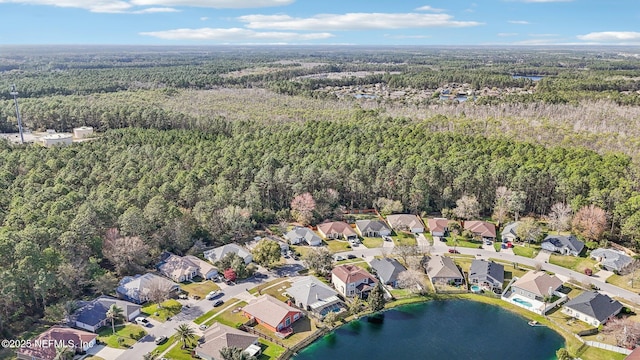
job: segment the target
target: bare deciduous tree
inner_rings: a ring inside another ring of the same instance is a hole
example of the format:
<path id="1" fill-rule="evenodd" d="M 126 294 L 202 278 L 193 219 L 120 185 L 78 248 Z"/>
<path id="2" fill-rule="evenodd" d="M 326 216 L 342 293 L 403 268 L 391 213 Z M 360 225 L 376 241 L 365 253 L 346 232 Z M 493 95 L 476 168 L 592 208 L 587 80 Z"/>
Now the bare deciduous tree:
<path id="1" fill-rule="evenodd" d="M 479 217 L 480 209 L 480 204 L 475 196 L 469 196 L 465 195 L 456 201 L 457 207 L 453 211 L 456 217 L 461 219 L 466 220 L 474 219 Z"/>
<path id="2" fill-rule="evenodd" d="M 625 318 L 613 318 L 606 323 L 603 330 L 604 333 L 612 335 L 616 340 L 618 346 L 625 347 L 633 347 L 640 339 L 640 323 L 636 322 L 626 316 Z"/>
<path id="3" fill-rule="evenodd" d="M 381 215 L 385 216 L 390 214 L 402 212 L 404 208 L 401 202 L 397 200 L 393 200 L 386 198 L 378 198 L 375 202 L 376 207 L 380 210 Z"/>
<path id="4" fill-rule="evenodd" d="M 308 225 L 313 218 L 313 213 L 316 207 L 316 203 L 313 197 L 310 193 L 306 192 L 306 193 L 301 194 L 294 197 L 291 203 L 291 214 L 296 220 L 304 225 Z"/>
<path id="5" fill-rule="evenodd" d="M 409 289 L 416 293 L 422 293 L 426 290 L 425 281 L 425 275 L 419 271 L 413 269 L 409 269 L 402 272 L 398 275 L 398 285 L 400 288 Z"/>
<path id="6" fill-rule="evenodd" d="M 596 241 L 600 239 L 606 228 L 607 224 L 607 217 L 604 210 L 592 204 L 592 205 L 582 207 L 576 214 L 572 222 L 574 230 L 589 240 Z"/>
<path id="7" fill-rule="evenodd" d="M 141 271 L 148 262 L 149 250 L 149 246 L 144 243 L 140 237 L 122 237 L 120 238 L 112 239 L 106 238 L 103 245 L 103 252 L 105 256 L 113 265 L 119 275 L 125 275 Z"/>
<path id="8" fill-rule="evenodd" d="M 536 219 L 530 218 L 523 218 L 519 224 L 516 230 L 516 234 L 521 241 L 529 243 L 537 242 L 542 234 L 542 230 L 535 220 Z"/>
<path id="9" fill-rule="evenodd" d="M 146 295 L 148 301 L 158 304 L 158 307 L 161 307 L 162 302 L 169 298 L 172 291 L 172 283 L 168 281 L 161 278 L 156 278 L 150 283 L 148 287 L 148 291 Z"/>
<path id="10" fill-rule="evenodd" d="M 554 230 L 558 232 L 563 231 L 569 229 L 572 211 L 571 207 L 567 204 L 557 203 L 552 205 L 550 214 L 548 215 L 549 219 L 549 226 Z"/>

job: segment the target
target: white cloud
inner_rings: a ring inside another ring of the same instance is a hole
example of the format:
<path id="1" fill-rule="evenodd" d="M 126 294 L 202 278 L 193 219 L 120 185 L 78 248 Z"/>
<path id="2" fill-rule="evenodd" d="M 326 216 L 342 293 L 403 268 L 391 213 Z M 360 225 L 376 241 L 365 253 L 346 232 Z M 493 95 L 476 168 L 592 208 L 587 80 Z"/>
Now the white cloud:
<path id="1" fill-rule="evenodd" d="M 249 8 L 268 7 L 288 5 L 294 2 L 296 0 L 131 0 L 131 4 L 142 6 L 158 6 L 156 5 L 168 6 L 204 7 L 213 8 Z"/>
<path id="2" fill-rule="evenodd" d="M 516 33 L 498 33 L 497 36 L 502 37 L 508 37 L 517 36 L 520 34 Z"/>
<path id="3" fill-rule="evenodd" d="M 206 17 L 201 17 L 200 20 L 202 21 L 206 21 L 210 18 Z"/>
<path id="4" fill-rule="evenodd" d="M 521 20 L 509 20 L 508 23 L 515 24 L 527 25 L 531 23 L 529 21 Z"/>
<path id="5" fill-rule="evenodd" d="M 0 0 L 0 3 L 11 3 L 31 5 L 40 5 L 83 9 L 98 13 L 123 13 L 125 12 L 138 13 L 162 12 L 156 9 L 168 9 L 172 6 L 223 8 L 247 8 L 277 6 L 292 4 L 296 0 Z M 136 9 L 136 8 L 150 6 L 150 8 L 144 9 Z M 163 12 L 169 12 L 165 10 Z"/>
<path id="6" fill-rule="evenodd" d="M 246 27 L 254 29 L 299 30 L 360 30 L 383 29 L 421 28 L 434 27 L 466 27 L 482 25 L 482 23 L 473 21 L 454 21 L 452 15 L 442 14 L 394 13 L 348 13 L 344 14 L 321 14 L 306 18 L 296 18 L 286 15 L 249 15 L 238 17 L 240 21 L 247 23 Z"/>
<path id="7" fill-rule="evenodd" d="M 335 36 L 330 33 L 305 33 L 305 34 L 289 32 L 258 32 L 251 30 L 239 28 L 206 28 L 192 29 L 184 28 L 171 30 L 150 32 L 142 32 L 140 35 L 155 37 L 168 40 L 213 40 L 226 42 L 249 41 L 275 41 L 279 42 L 302 41 L 325 39 Z"/>
<path id="8" fill-rule="evenodd" d="M 415 11 L 424 11 L 437 12 L 441 12 L 445 11 L 444 9 L 436 8 L 434 8 L 428 5 L 424 5 L 426 6 L 422 6 L 415 9 Z"/>
<path id="9" fill-rule="evenodd" d="M 605 32 L 593 32 L 588 34 L 582 35 L 578 35 L 577 38 L 581 40 L 608 43 L 640 43 L 640 32 L 625 32 L 607 31 Z"/>

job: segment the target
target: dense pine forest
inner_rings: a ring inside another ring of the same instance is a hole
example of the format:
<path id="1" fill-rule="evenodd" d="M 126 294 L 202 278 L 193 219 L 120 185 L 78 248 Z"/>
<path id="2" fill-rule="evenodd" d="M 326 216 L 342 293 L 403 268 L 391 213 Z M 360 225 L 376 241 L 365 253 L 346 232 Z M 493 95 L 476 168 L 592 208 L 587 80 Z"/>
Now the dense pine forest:
<path id="1" fill-rule="evenodd" d="M 608 227 L 601 241 L 613 241 L 634 247 L 640 239 L 640 189 L 637 145 L 640 140 L 640 60 L 631 49 L 568 50 L 498 49 L 360 49 L 330 48 L 238 49 L 232 48 L 134 49 L 57 49 L 48 53 L 28 48 L 6 48 L 0 54 L 0 132 L 16 132 L 15 108 L 8 91 L 12 83 L 18 86 L 23 120 L 29 129 L 67 131 L 84 124 L 101 132 L 96 140 L 55 148 L 0 143 L 0 333 L 6 336 L 28 330 L 36 322 L 54 322 L 63 316 L 66 301 L 111 292 L 119 277 L 152 265 L 162 250 L 195 254 L 205 247 L 252 238 L 253 229 L 291 219 L 291 199 L 308 191 L 317 202 L 314 222 L 342 217 L 343 210 L 374 207 L 378 198 L 398 200 L 406 212 L 427 215 L 453 208 L 464 194 L 477 197 L 484 217 L 492 216 L 498 187 L 525 193 L 521 214 L 538 218 L 547 215 L 555 203 L 569 204 L 573 210 L 593 204 L 607 212 Z M 145 254 L 123 264 L 106 251 L 105 235 L 111 228 L 143 240 Z M 350 87 L 357 94 L 368 89 L 381 89 L 397 95 L 366 99 L 340 95 Z M 440 98 L 443 91 L 463 91 L 472 98 L 462 103 Z M 407 99 L 417 89 L 433 95 Z M 540 75 L 539 82 L 513 75 Z"/>

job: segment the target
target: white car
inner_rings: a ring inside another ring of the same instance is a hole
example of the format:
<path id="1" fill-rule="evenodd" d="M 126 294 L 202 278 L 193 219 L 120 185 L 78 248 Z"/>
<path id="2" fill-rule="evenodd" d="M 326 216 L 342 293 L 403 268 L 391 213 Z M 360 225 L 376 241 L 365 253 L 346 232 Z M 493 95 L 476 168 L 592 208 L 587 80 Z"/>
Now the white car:
<path id="1" fill-rule="evenodd" d="M 340 255 L 336 255 L 338 256 L 335 256 L 335 261 L 341 261 L 346 259 L 342 256 Z"/>
<path id="2" fill-rule="evenodd" d="M 205 299 L 210 300 L 211 300 L 217 297 L 219 293 L 219 290 L 213 290 L 206 295 Z"/>
<path id="3" fill-rule="evenodd" d="M 150 327 L 151 325 L 151 324 L 146 318 L 142 317 L 136 317 L 135 319 L 135 323 L 142 326 L 146 327 Z"/>

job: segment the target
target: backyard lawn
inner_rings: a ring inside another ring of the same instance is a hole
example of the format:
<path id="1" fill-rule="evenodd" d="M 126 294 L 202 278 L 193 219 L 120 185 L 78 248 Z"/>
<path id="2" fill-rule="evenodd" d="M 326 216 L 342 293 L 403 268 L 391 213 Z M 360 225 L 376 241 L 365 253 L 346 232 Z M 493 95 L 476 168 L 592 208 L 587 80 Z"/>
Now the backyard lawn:
<path id="1" fill-rule="evenodd" d="M 573 270 L 578 272 L 583 273 L 586 268 L 592 269 L 595 274 L 595 266 L 598 262 L 593 259 L 585 257 L 566 256 L 554 254 L 550 255 L 549 263 Z"/>
<path id="2" fill-rule="evenodd" d="M 521 256 L 529 258 L 534 258 L 538 253 L 538 249 L 528 246 L 523 246 L 517 245 L 512 248 L 512 249 L 515 255 Z"/>
<path id="3" fill-rule="evenodd" d="M 131 338 L 130 334 L 136 336 L 142 331 L 146 335 L 144 328 L 138 325 L 132 324 L 125 325 L 116 326 L 116 330 L 115 334 L 113 333 L 110 325 L 101 328 L 98 332 L 98 340 L 105 344 L 107 346 L 114 348 L 128 348 L 137 342 L 137 340 Z M 122 347 L 118 341 L 119 338 L 123 338 Z"/>
<path id="4" fill-rule="evenodd" d="M 142 312 L 148 315 L 148 317 L 161 322 L 165 322 L 169 318 L 174 316 L 181 312 L 182 306 L 178 301 L 173 299 L 165 300 L 159 308 L 157 304 L 150 304 L 142 308 Z"/>
<path id="5" fill-rule="evenodd" d="M 261 338 L 260 337 L 259 341 L 263 348 L 262 353 L 258 358 L 258 360 L 265 360 L 278 359 L 286 350 L 281 346 Z"/>
<path id="6" fill-rule="evenodd" d="M 204 298 L 209 292 L 215 290 L 219 290 L 220 288 L 216 283 L 210 280 L 206 280 L 201 282 L 194 282 L 186 284 L 182 284 L 181 287 L 182 291 L 186 292 L 190 296 L 198 295 L 200 298 Z"/>
<path id="7" fill-rule="evenodd" d="M 225 325 L 235 328 L 249 320 L 245 317 L 240 309 L 248 303 L 243 301 L 235 305 L 231 308 L 224 310 L 221 314 L 210 320 L 206 320 L 208 319 L 217 312 L 220 311 L 215 309 L 202 316 L 197 319 L 193 322 L 199 323 L 198 321 L 199 319 L 207 325 L 211 326 L 213 323 L 218 322 Z M 236 299 L 233 299 L 228 302 L 230 304 L 236 301 Z"/>
<path id="8" fill-rule="evenodd" d="M 626 355 L 602 349 L 592 347 L 588 347 L 581 355 L 580 353 L 580 358 L 586 360 L 621 360 L 625 359 Z"/>
<path id="9" fill-rule="evenodd" d="M 383 246 L 383 239 L 380 237 L 364 237 L 362 243 L 365 247 L 370 248 L 379 248 Z"/>
<path id="10" fill-rule="evenodd" d="M 294 333 L 287 338 L 280 341 L 287 347 L 291 347 L 300 342 L 309 336 L 318 329 L 317 328 L 314 321 L 307 317 L 304 317 L 294 322 L 292 326 Z M 260 324 L 255 326 L 255 329 L 273 338 L 278 338 L 275 334 L 264 326 Z"/>

